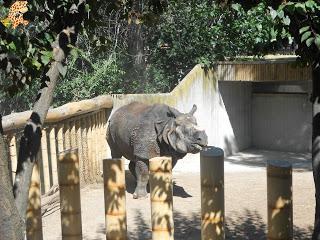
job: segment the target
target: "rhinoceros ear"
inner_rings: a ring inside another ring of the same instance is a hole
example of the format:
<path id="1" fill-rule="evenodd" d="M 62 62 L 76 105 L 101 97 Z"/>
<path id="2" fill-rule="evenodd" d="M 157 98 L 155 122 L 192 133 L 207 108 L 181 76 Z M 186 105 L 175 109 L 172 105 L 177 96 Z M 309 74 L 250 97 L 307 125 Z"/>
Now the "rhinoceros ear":
<path id="1" fill-rule="evenodd" d="M 168 107 L 168 117 L 172 117 L 176 118 L 181 115 L 183 114 L 176 109 L 171 107 Z"/>

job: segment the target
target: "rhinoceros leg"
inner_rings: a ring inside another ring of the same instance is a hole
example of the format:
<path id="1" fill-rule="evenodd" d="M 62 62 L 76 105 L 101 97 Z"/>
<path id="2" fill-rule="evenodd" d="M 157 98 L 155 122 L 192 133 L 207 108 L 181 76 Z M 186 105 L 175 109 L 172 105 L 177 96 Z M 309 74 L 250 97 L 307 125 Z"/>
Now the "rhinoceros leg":
<path id="1" fill-rule="evenodd" d="M 146 188 L 148 183 L 149 178 L 148 163 L 147 161 L 137 160 L 135 163 L 135 170 L 137 181 L 137 185 L 134 193 L 133 196 L 134 199 L 145 197 L 147 196 L 147 192 Z"/>
<path id="2" fill-rule="evenodd" d="M 136 165 L 134 161 L 130 161 L 129 164 L 129 169 L 131 173 L 135 178 L 136 179 L 137 179 L 136 172 L 135 167 L 136 169 Z"/>

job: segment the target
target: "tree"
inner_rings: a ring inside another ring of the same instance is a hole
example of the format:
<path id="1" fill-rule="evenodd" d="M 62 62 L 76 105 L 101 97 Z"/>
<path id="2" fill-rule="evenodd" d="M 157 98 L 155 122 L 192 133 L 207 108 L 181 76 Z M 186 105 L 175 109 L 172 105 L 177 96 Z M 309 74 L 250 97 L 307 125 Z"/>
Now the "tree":
<path id="1" fill-rule="evenodd" d="M 53 92 L 59 77 L 65 75 L 66 71 L 65 61 L 67 56 L 74 51 L 78 33 L 89 27 L 93 29 L 98 23 L 100 2 L 87 0 L 80 0 L 68 1 L 64 0 L 46 1 L 34 1 L 28 1 L 28 11 L 24 13 L 23 17 L 30 22 L 27 26 L 20 25 L 16 28 L 11 27 L 12 23 L 5 21 L 0 22 L 0 68 L 8 79 L 8 86 L 3 86 L 12 94 L 16 93 L 32 81 L 41 81 L 41 87 L 35 102 L 32 113 L 25 127 L 24 132 L 20 140 L 20 145 L 15 182 L 13 188 L 11 187 L 8 166 L 8 154 L 3 134 L 2 127 L 0 127 L 0 200 L 0 222 L 1 226 L 0 231 L 1 239 L 24 239 L 26 209 L 28 200 L 28 192 L 31 180 L 31 176 L 37 153 L 40 147 L 41 129 L 52 101 Z M 3 2 L 0 8 L 1 20 L 5 16 L 12 1 L 8 0 Z M 90 18 L 91 14 L 96 18 Z"/>
<path id="2" fill-rule="evenodd" d="M 292 42 L 293 40 L 297 45 L 296 54 L 299 56 L 298 61 L 302 64 L 311 66 L 312 70 L 312 79 L 313 85 L 312 94 L 310 99 L 313 105 L 312 140 L 312 158 L 313 174 L 315 186 L 315 198 L 316 202 L 315 215 L 314 230 L 312 238 L 314 240 L 320 240 L 320 1 L 314 0 L 309 0 L 307 1 L 289 1 L 280 5 L 277 10 L 271 8 L 270 11 L 272 17 L 277 24 L 277 28 L 272 31 L 273 38 L 285 38 Z"/>

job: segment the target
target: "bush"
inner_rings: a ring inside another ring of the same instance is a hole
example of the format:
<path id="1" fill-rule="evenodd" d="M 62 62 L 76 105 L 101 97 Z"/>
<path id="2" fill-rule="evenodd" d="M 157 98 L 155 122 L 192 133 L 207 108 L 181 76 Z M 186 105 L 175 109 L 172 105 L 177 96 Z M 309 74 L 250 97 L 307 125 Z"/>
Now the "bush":
<path id="1" fill-rule="evenodd" d="M 124 93 L 124 86 L 123 82 L 122 77 L 124 73 L 121 69 L 115 57 L 111 55 L 108 59 L 99 59 L 93 63 L 88 63 L 91 67 L 91 69 L 85 69 L 82 72 L 80 67 L 75 67 L 77 61 L 75 61 L 69 65 L 69 69 L 65 78 L 60 81 L 55 91 L 54 100 L 54 106 L 58 106 L 64 104 L 68 102 L 75 101 L 92 98 L 103 94 L 120 93 Z"/>

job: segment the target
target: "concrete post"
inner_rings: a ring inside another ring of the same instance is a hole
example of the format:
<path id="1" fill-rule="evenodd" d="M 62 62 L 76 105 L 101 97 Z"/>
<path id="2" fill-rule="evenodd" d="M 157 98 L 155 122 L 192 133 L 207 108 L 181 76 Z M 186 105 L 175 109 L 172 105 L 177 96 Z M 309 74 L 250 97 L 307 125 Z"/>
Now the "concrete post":
<path id="1" fill-rule="evenodd" d="M 60 208 L 61 214 L 62 236 L 62 240 L 78 240 L 82 239 L 82 229 L 81 210 L 80 191 L 79 166 L 78 149 L 73 149 L 71 150 L 67 150 L 59 154 L 58 175 L 59 186 L 60 192 Z"/>
<path id="2" fill-rule="evenodd" d="M 200 152 L 200 158 L 201 192 L 201 239 L 206 240 L 220 240 L 225 239 L 225 219 L 224 196 L 224 153 L 222 149 L 210 146 Z"/>
<path id="3" fill-rule="evenodd" d="M 158 157 L 150 159 L 149 164 L 150 177 L 149 180 L 150 187 L 151 209 L 152 236 L 152 240 L 169 240 L 174 239 L 174 233 L 173 210 L 172 175 L 172 162 L 171 157 Z"/>
<path id="4" fill-rule="evenodd" d="M 107 159 L 103 161 L 104 188 L 105 210 L 106 237 L 107 240 L 123 240 L 127 239 L 126 209 L 125 186 L 125 176 L 124 159 Z"/>
<path id="5" fill-rule="evenodd" d="M 290 163 L 283 161 L 268 161 L 267 168 L 267 191 L 268 213 L 268 240 L 286 240 L 293 239 L 293 224 L 292 193 L 292 167 Z"/>

